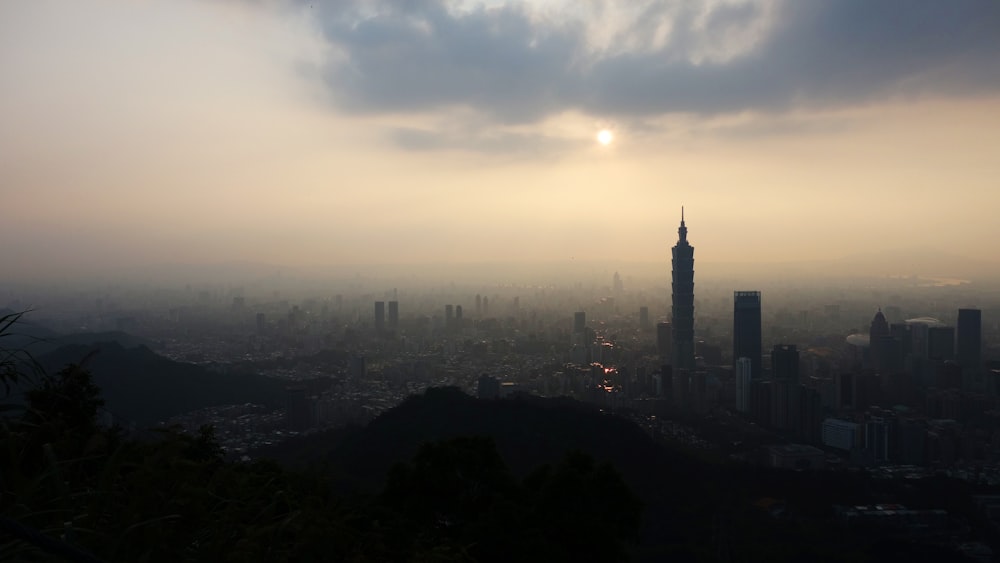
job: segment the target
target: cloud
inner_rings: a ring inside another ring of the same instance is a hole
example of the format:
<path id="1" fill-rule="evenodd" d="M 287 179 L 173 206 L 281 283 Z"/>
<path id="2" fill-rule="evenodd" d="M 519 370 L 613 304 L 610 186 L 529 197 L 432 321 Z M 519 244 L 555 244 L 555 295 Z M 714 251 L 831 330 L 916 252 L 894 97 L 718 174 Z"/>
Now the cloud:
<path id="1" fill-rule="evenodd" d="M 580 17 L 567 16 L 578 7 L 559 9 L 521 2 L 460 5 L 442 0 L 328 4 L 315 11 L 332 55 L 321 72 L 337 105 L 358 113 L 419 113 L 454 107 L 474 110 L 500 123 L 530 123 L 569 109 L 608 118 L 638 118 L 676 113 L 711 115 L 740 112 L 779 113 L 802 108 L 831 109 L 901 97 L 962 96 L 996 92 L 1000 87 L 1000 68 L 994 56 L 1000 51 L 1000 3 L 993 0 L 837 0 L 811 3 L 797 0 L 599 2 L 587 4 Z"/>

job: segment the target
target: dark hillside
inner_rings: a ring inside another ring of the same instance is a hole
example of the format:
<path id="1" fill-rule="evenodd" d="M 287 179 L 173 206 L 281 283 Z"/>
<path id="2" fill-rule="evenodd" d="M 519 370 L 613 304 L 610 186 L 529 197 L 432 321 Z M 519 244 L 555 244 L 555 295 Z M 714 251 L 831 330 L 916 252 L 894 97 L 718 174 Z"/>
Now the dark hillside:
<path id="1" fill-rule="evenodd" d="M 107 409 L 117 417 L 143 428 L 180 413 L 221 404 L 257 403 L 276 408 L 281 406 L 286 384 L 279 380 L 256 374 L 244 373 L 220 373 L 195 364 L 180 363 L 158 355 L 145 347 L 127 348 L 116 342 L 91 345 L 67 345 L 37 359 L 50 374 L 67 365 L 84 361 L 99 387 Z"/>

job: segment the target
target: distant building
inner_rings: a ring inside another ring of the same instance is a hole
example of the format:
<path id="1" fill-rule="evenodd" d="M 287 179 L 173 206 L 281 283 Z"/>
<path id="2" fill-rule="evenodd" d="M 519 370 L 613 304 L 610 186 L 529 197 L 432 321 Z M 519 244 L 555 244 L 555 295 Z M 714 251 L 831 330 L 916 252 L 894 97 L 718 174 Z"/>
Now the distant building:
<path id="1" fill-rule="evenodd" d="M 374 304 L 374 308 L 375 326 L 376 330 L 380 331 L 384 330 L 385 326 L 385 301 L 376 301 Z"/>
<path id="2" fill-rule="evenodd" d="M 669 362 L 671 356 L 672 336 L 671 324 L 668 322 L 659 322 L 656 326 L 656 334 L 657 352 L 661 360 L 665 362 Z"/>
<path id="3" fill-rule="evenodd" d="M 750 375 L 752 379 L 759 379 L 763 377 L 762 364 L 761 294 L 758 291 L 735 291 L 734 296 L 733 349 L 734 373 L 736 363 L 742 358 L 750 359 Z"/>
<path id="4" fill-rule="evenodd" d="M 681 222 L 678 230 L 679 240 L 672 249 L 672 301 L 671 324 L 673 333 L 672 342 L 672 362 L 675 369 L 690 370 L 695 369 L 694 338 L 694 247 L 690 245 L 687 239 L 687 229 L 682 208 Z"/>
<path id="5" fill-rule="evenodd" d="M 883 465 L 889 461 L 890 438 L 889 422 L 884 419 L 877 417 L 873 417 L 864 423 L 864 437 L 865 461 L 872 465 Z"/>
<path id="6" fill-rule="evenodd" d="M 827 418 L 822 425 L 822 443 L 827 446 L 839 449 L 845 451 L 852 451 L 857 446 L 858 442 L 859 425 L 852 422 L 839 419 Z"/>
<path id="7" fill-rule="evenodd" d="M 944 361 L 955 359 L 955 330 L 953 327 L 941 326 L 932 326 L 927 329 L 927 347 L 928 359 Z"/>
<path id="8" fill-rule="evenodd" d="M 494 377 L 486 375 L 482 375 L 478 381 L 477 394 L 479 399 L 491 400 L 500 398 L 500 389 L 501 391 L 500 381 Z"/>
<path id="9" fill-rule="evenodd" d="M 966 375 L 966 381 L 976 390 L 982 390 L 982 340 L 981 311 L 977 309 L 959 309 L 958 313 L 956 341 L 956 357 Z"/>
<path id="10" fill-rule="evenodd" d="M 641 306 L 639 310 L 639 324 L 640 328 L 645 329 L 649 328 L 650 322 L 649 314 L 649 310 L 648 306 Z"/>
<path id="11" fill-rule="evenodd" d="M 826 465 L 824 452 L 818 448 L 801 444 L 788 444 L 786 445 L 772 445 L 767 448 L 769 465 L 774 468 L 787 469 L 823 469 Z"/>
<path id="12" fill-rule="evenodd" d="M 389 327 L 394 329 L 399 327 L 399 302 L 394 300 L 388 302 L 388 323 Z"/>
<path id="13" fill-rule="evenodd" d="M 736 408 L 739 412 L 746 413 L 750 413 L 752 387 L 752 359 L 745 357 L 741 357 L 736 360 L 735 376 L 736 380 Z"/>
<path id="14" fill-rule="evenodd" d="M 586 313 L 583 311 L 579 311 L 574 313 L 574 317 L 573 330 L 574 333 L 584 333 L 586 328 Z"/>
<path id="15" fill-rule="evenodd" d="M 771 426 L 778 429 L 787 430 L 793 430 L 798 428 L 800 415 L 799 390 L 799 353 L 795 345 L 779 345 L 773 347 L 771 355 L 772 373 Z"/>
<path id="16" fill-rule="evenodd" d="M 799 365 L 800 357 L 796 345 L 779 344 L 773 347 L 771 355 L 772 372 L 774 380 L 783 380 L 798 384 L 799 376 Z"/>

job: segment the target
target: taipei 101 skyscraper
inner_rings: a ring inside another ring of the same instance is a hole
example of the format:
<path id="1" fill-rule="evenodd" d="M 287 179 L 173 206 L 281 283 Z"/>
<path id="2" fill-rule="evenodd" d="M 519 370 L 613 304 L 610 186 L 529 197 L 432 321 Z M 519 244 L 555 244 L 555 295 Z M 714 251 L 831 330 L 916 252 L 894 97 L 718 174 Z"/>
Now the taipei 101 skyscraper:
<path id="1" fill-rule="evenodd" d="M 677 243 L 672 249 L 672 345 L 673 351 L 672 364 L 675 369 L 693 370 L 695 366 L 694 343 L 694 268 L 694 248 L 687 242 L 687 230 L 684 218 L 684 211 L 682 206 L 681 222 L 678 230 L 679 238 Z"/>

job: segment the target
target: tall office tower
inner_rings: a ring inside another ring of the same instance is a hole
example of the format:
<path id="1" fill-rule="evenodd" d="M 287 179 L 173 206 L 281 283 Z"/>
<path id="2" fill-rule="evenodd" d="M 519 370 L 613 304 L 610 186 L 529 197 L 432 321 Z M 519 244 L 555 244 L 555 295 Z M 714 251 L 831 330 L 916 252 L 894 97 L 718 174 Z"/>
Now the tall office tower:
<path id="1" fill-rule="evenodd" d="M 445 326 L 449 328 L 453 325 L 454 310 L 454 306 L 448 303 L 445 307 Z"/>
<path id="2" fill-rule="evenodd" d="M 463 318 L 463 309 L 461 305 L 457 305 L 455 308 L 455 312 L 456 322 L 460 324 Z"/>
<path id="3" fill-rule="evenodd" d="M 880 307 L 870 323 L 869 338 L 869 358 L 867 363 L 867 367 L 873 367 L 877 370 L 882 371 L 888 370 L 893 361 L 892 355 L 891 330 L 885 316 Z"/>
<path id="4" fill-rule="evenodd" d="M 928 359 L 945 361 L 955 359 L 954 346 L 955 348 L 955 329 L 952 327 L 938 326 L 928 327 L 927 336 L 928 341 L 927 345 Z"/>
<path id="5" fill-rule="evenodd" d="M 771 352 L 772 383 L 771 412 L 770 423 L 773 428 L 793 430 L 800 415 L 798 396 L 799 364 L 799 353 L 795 345 L 775 345 Z"/>
<path id="6" fill-rule="evenodd" d="M 481 317 L 482 313 L 482 296 L 478 293 L 475 298 L 475 312 L 477 317 Z"/>
<path id="7" fill-rule="evenodd" d="M 736 391 L 736 407 L 739 412 L 746 413 L 750 413 L 751 397 L 752 375 L 752 360 L 747 357 L 738 357 L 735 363 Z"/>
<path id="8" fill-rule="evenodd" d="M 489 301 L 488 297 L 484 296 L 482 302 L 482 313 L 484 316 L 489 314 Z"/>
<path id="9" fill-rule="evenodd" d="M 649 310 L 648 306 L 641 306 L 639 312 L 639 322 L 640 328 L 645 329 L 649 327 Z"/>
<path id="10" fill-rule="evenodd" d="M 678 231 L 679 237 L 677 244 L 672 248 L 672 303 L 671 324 L 673 333 L 672 344 L 673 366 L 678 369 L 695 369 L 694 342 L 694 257 L 694 248 L 687 242 L 687 229 L 684 218 L 684 211 L 682 206 L 682 216 Z"/>
<path id="11" fill-rule="evenodd" d="M 894 323 L 890 324 L 890 332 L 891 336 L 899 341 L 900 345 L 900 352 L 903 359 L 913 353 L 913 332 L 910 325 L 904 322 L 899 323 Z"/>
<path id="12" fill-rule="evenodd" d="M 799 353 L 796 345 L 775 345 L 772 350 L 771 356 L 772 372 L 774 380 L 785 380 L 794 383 L 798 383 L 799 377 Z"/>
<path id="13" fill-rule="evenodd" d="M 963 368 L 978 370 L 981 363 L 981 344 L 982 340 L 981 323 L 981 311 L 977 309 L 958 309 L 956 357 Z"/>
<path id="14" fill-rule="evenodd" d="M 656 339 L 658 355 L 663 362 L 668 362 L 671 356 L 671 346 L 672 332 L 670 322 L 659 322 L 656 326 Z"/>
<path id="15" fill-rule="evenodd" d="M 397 328 L 399 324 L 399 302 L 394 300 L 388 302 L 388 324 L 390 328 Z"/>
<path id="16" fill-rule="evenodd" d="M 762 363 L 762 333 L 761 310 L 761 293 L 757 291 L 735 291 L 734 296 L 733 353 L 734 373 L 738 373 L 738 363 L 741 358 L 747 358 L 751 361 L 750 369 L 751 379 L 759 379 L 763 378 Z"/>
<path id="17" fill-rule="evenodd" d="M 385 301 L 376 301 L 374 304 L 375 328 L 380 331 L 384 329 L 385 325 Z"/>
<path id="18" fill-rule="evenodd" d="M 889 325 L 885 317 L 880 308 L 879 308 L 870 325 L 870 339 L 874 341 L 877 337 L 888 336 L 891 334 Z"/>
<path id="19" fill-rule="evenodd" d="M 618 272 L 616 271 L 613 277 L 613 291 L 615 294 L 619 294 L 623 292 L 623 283 L 621 278 Z"/>
<path id="20" fill-rule="evenodd" d="M 585 332 L 586 322 L 586 313 L 582 311 L 574 312 L 574 316 L 573 333 L 581 333 Z"/>

